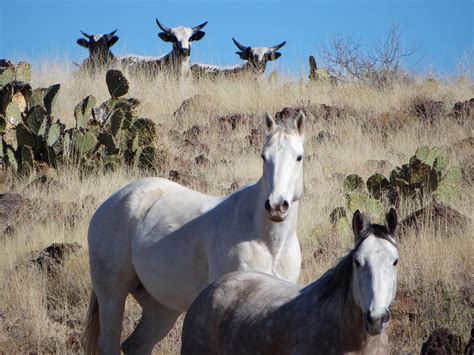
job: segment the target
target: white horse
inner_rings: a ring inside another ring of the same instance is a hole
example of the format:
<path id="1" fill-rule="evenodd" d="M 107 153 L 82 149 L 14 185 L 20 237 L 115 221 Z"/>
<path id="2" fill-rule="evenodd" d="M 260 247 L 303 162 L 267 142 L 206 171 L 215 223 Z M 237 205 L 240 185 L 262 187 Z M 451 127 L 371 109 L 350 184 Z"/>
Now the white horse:
<path id="1" fill-rule="evenodd" d="M 389 354 L 389 345 L 386 330 L 390 317 L 389 307 L 395 296 L 396 289 L 398 253 L 393 235 L 397 224 L 396 210 L 391 209 L 386 218 L 386 226 L 370 224 L 357 210 L 353 217 L 353 227 L 355 238 L 355 248 L 334 267 L 313 283 L 303 288 L 272 276 L 254 271 L 241 271 L 228 274 L 204 290 L 189 309 L 184 322 L 182 340 L 182 354 L 202 355 L 223 354 L 315 354 L 327 355 L 334 354 Z"/>
<path id="2" fill-rule="evenodd" d="M 304 114 L 300 113 L 294 120 L 294 128 L 278 127 L 271 116 L 267 114 L 266 123 L 268 131 L 262 151 L 263 175 L 257 182 L 225 197 L 215 197 L 202 194 L 161 178 L 146 178 L 130 184 L 115 193 L 102 204 L 94 214 L 90 223 L 88 237 L 92 290 L 83 344 L 86 352 L 95 352 L 98 347 L 102 354 L 119 354 L 123 312 L 126 298 L 131 292 L 144 310 L 139 325 L 121 347 L 125 353 L 150 353 L 154 345 L 168 333 L 181 313 L 186 311 L 193 301 L 207 285 L 227 273 L 238 270 L 258 270 L 295 283 L 299 276 L 301 264 L 300 248 L 296 233 L 299 199 L 303 196 Z"/>

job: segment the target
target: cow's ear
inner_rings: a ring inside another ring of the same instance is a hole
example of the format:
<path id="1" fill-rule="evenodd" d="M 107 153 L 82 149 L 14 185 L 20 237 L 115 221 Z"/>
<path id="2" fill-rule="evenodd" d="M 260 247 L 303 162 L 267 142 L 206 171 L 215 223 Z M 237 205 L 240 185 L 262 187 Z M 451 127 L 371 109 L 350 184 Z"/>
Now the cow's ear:
<path id="1" fill-rule="evenodd" d="M 191 41 L 196 41 L 200 40 L 204 37 L 205 33 L 204 31 L 198 31 L 194 33 L 190 38 Z"/>
<path id="2" fill-rule="evenodd" d="M 111 47 L 118 41 L 119 37 L 117 36 L 112 36 L 108 41 L 107 43 L 108 47 Z"/>
<path id="3" fill-rule="evenodd" d="M 164 32 L 160 32 L 159 34 L 158 32 L 158 35 L 163 41 L 168 42 L 173 42 L 173 36 L 168 33 Z"/>
<path id="4" fill-rule="evenodd" d="M 77 40 L 77 43 L 81 46 L 87 48 L 89 48 L 89 42 L 86 40 L 82 38 L 81 38 Z"/>

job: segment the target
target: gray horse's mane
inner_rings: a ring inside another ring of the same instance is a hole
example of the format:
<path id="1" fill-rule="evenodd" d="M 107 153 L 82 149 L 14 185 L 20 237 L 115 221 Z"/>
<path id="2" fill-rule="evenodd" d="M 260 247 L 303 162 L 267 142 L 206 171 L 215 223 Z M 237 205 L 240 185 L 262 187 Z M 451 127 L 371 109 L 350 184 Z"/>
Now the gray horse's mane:
<path id="1" fill-rule="evenodd" d="M 351 284 L 351 280 L 353 268 L 353 256 L 368 236 L 373 235 L 378 238 L 383 239 L 396 246 L 395 240 L 394 240 L 385 226 L 376 224 L 371 224 L 360 233 L 357 239 L 355 247 L 345 256 L 341 258 L 337 265 L 323 274 L 321 278 L 313 284 L 319 295 L 317 300 L 319 305 L 332 301 L 340 294 L 342 303 L 344 304 L 349 294 L 349 289 Z"/>

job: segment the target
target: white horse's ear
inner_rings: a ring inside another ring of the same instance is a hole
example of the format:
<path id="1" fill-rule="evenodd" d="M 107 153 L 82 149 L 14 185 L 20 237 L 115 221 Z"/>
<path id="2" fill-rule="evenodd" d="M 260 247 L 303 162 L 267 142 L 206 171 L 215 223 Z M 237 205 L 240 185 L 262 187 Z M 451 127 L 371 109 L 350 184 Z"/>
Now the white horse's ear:
<path id="1" fill-rule="evenodd" d="M 304 131 L 306 119 L 306 117 L 302 110 L 299 113 L 294 120 L 294 126 L 297 130 L 302 137 L 304 135 Z"/>
<path id="2" fill-rule="evenodd" d="M 391 208 L 389 212 L 387 213 L 386 218 L 386 225 L 389 232 L 392 236 L 393 236 L 397 227 L 398 222 L 397 221 L 397 214 L 395 209 Z"/>
<path id="3" fill-rule="evenodd" d="M 357 241 L 362 231 L 368 226 L 368 222 L 364 215 L 358 210 L 353 215 L 352 225 L 355 241 Z"/>
<path id="4" fill-rule="evenodd" d="M 275 127 L 275 122 L 273 118 L 268 111 L 267 113 L 266 111 L 265 119 L 265 123 L 268 130 L 268 131 L 272 131 Z"/>

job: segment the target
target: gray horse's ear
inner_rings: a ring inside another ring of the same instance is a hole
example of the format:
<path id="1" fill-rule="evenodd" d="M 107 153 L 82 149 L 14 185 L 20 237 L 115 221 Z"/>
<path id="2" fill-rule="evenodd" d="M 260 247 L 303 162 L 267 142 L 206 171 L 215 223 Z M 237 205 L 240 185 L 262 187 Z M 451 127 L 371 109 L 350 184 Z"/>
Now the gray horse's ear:
<path id="1" fill-rule="evenodd" d="M 294 120 L 294 126 L 297 130 L 302 137 L 304 135 L 304 131 L 306 119 L 306 117 L 303 111 L 299 111 L 299 113 Z"/>
<path id="2" fill-rule="evenodd" d="M 362 231 L 367 227 L 368 223 L 368 222 L 364 215 L 358 210 L 354 213 L 352 221 L 352 227 L 354 235 L 355 241 L 357 241 Z"/>
<path id="3" fill-rule="evenodd" d="M 268 131 L 272 131 L 275 127 L 275 122 L 273 118 L 268 111 L 267 113 L 266 111 L 265 119 L 265 123 L 268 130 Z"/>
<path id="4" fill-rule="evenodd" d="M 389 212 L 387 213 L 386 218 L 386 225 L 388 230 L 391 235 L 394 235 L 395 231 L 397 227 L 398 222 L 397 221 L 397 214 L 395 209 L 391 208 Z"/>

